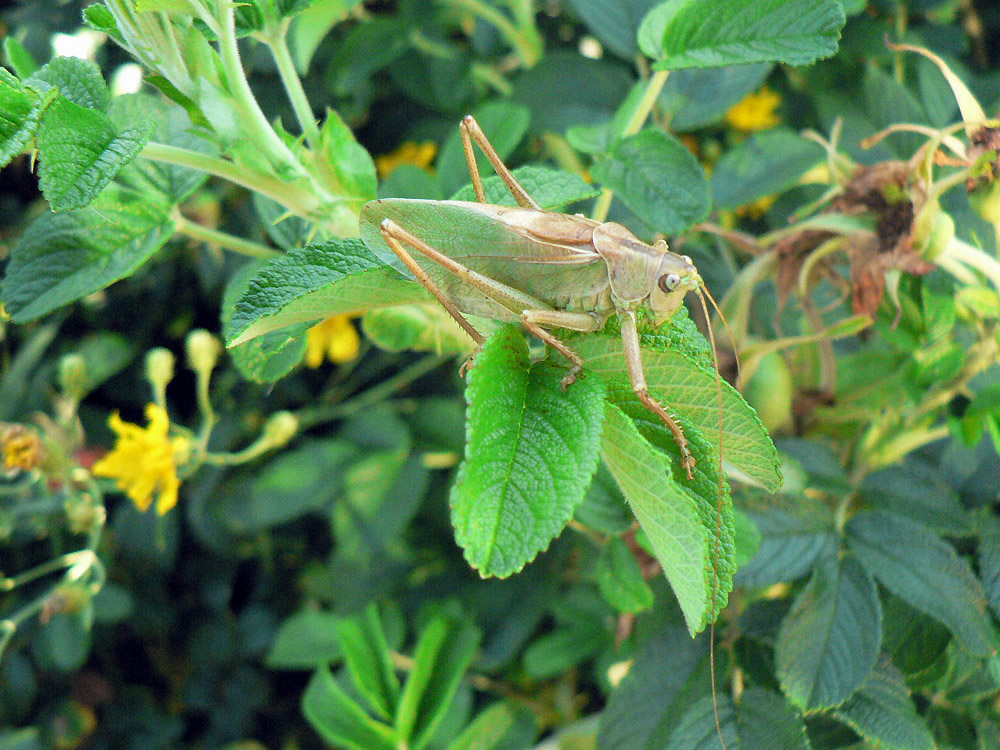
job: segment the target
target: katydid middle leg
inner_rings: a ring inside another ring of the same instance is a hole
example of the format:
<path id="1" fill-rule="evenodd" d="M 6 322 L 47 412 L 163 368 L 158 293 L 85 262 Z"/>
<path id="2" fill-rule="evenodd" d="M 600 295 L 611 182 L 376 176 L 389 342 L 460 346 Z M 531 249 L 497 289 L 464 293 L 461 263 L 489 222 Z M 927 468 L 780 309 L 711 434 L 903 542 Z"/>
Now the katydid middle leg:
<path id="1" fill-rule="evenodd" d="M 681 464 L 689 480 L 693 479 L 693 469 L 696 463 L 695 459 L 691 453 L 688 441 L 680 425 L 649 393 L 642 364 L 640 344 L 634 311 L 624 310 L 619 312 L 624 351 L 630 382 L 636 395 L 647 408 L 658 416 L 664 424 L 670 430 L 681 453 Z"/>

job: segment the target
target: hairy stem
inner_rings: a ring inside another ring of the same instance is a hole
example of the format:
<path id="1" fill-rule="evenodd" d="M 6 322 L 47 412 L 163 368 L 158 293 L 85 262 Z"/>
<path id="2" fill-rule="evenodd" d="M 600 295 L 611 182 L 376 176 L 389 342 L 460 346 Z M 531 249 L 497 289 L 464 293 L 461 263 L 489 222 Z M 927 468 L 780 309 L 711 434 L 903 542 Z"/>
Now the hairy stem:
<path id="1" fill-rule="evenodd" d="M 216 244 L 224 249 L 254 258 L 271 258 L 280 256 L 282 253 L 274 249 L 261 244 L 240 238 L 233 235 L 209 228 L 190 220 L 183 216 L 177 211 L 174 215 L 175 230 L 187 236 L 205 243 Z"/>

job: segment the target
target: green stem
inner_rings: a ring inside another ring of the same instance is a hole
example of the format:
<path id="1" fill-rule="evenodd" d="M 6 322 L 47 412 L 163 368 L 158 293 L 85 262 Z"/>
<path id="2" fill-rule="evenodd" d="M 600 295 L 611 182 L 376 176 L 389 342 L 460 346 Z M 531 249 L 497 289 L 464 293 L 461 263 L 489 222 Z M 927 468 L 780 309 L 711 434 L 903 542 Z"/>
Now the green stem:
<path id="1" fill-rule="evenodd" d="M 248 170 L 226 159 L 164 144 L 151 142 L 146 145 L 140 155 L 153 161 L 195 169 L 229 181 L 240 186 L 266 196 L 279 203 L 297 216 L 308 219 L 319 206 L 319 201 L 309 192 L 273 177 Z"/>
<path id="2" fill-rule="evenodd" d="M 500 11 L 478 0 L 441 0 L 449 4 L 463 8 L 496 27 L 501 34 L 514 49 L 526 68 L 532 68 L 541 57 L 540 37 L 532 39 L 534 35 L 526 33 L 518 28 Z"/>
<path id="3" fill-rule="evenodd" d="M 221 58 L 235 106 L 242 116 L 241 124 L 249 139 L 268 156 L 273 162 L 298 175 L 303 173 L 302 166 L 271 126 L 256 100 L 245 74 L 239 52 L 235 26 L 234 3 L 228 2 L 223 10 L 218 39 Z"/>
<path id="4" fill-rule="evenodd" d="M 304 409 L 298 413 L 300 428 L 304 430 L 317 425 L 346 417 L 385 400 L 390 396 L 441 365 L 451 357 L 442 355 L 431 355 L 414 363 L 394 376 L 383 381 L 353 398 L 340 404 L 324 405 Z"/>
<path id="5" fill-rule="evenodd" d="M 499 94 L 504 97 L 509 97 L 513 92 L 513 87 L 499 71 L 492 66 L 484 63 L 474 63 L 471 68 L 471 72 L 473 77 L 483 82 L 492 88 Z"/>
<path id="6" fill-rule="evenodd" d="M 240 238 L 233 235 L 205 227 L 186 218 L 177 211 L 174 214 L 175 231 L 205 243 L 216 244 L 227 250 L 251 257 L 260 258 L 274 258 L 283 254 L 278 251 L 261 244 Z"/>
<path id="7" fill-rule="evenodd" d="M 271 51 L 287 94 L 307 142 L 311 148 L 316 149 L 319 142 L 319 131 L 315 117 L 297 72 L 287 44 L 287 32 L 289 23 L 286 19 L 272 36 L 263 40 Z"/>
<path id="8" fill-rule="evenodd" d="M 956 260 L 980 272 L 987 277 L 996 288 L 1000 291 L 1000 263 L 993 257 L 979 249 L 957 238 L 953 238 L 944 251 L 952 260 Z"/>
<path id="9" fill-rule="evenodd" d="M 645 93 L 620 134 L 621 137 L 627 137 L 639 132 L 651 112 L 660 93 L 668 77 L 669 71 L 657 71 L 647 80 Z M 604 189 L 596 202 L 592 216 L 595 221 L 603 222 L 607 217 L 613 198 L 613 191 Z"/>

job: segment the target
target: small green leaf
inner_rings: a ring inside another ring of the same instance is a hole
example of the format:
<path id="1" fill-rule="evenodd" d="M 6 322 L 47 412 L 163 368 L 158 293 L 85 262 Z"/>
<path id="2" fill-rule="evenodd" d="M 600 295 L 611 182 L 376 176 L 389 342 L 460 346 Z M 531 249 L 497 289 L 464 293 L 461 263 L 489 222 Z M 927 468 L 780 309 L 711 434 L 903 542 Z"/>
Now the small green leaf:
<path id="1" fill-rule="evenodd" d="M 730 698 L 720 692 L 717 705 L 719 725 L 716 725 L 716 710 L 712 696 L 705 696 L 691 703 L 680 718 L 670 735 L 670 738 L 663 750 L 700 750 L 718 747 L 720 743 L 718 734 L 720 726 L 725 747 L 743 747 L 737 732 L 735 709 Z"/>
<path id="2" fill-rule="evenodd" d="M 749 204 L 762 197 L 780 194 L 794 185 L 805 172 L 824 161 L 826 155 L 820 145 L 786 129 L 776 129 L 764 133 L 756 134 L 723 155 L 716 164 L 712 172 L 711 185 L 714 209 L 730 209 Z"/>
<path id="3" fill-rule="evenodd" d="M 377 193 L 377 178 L 374 162 L 366 149 L 358 143 L 351 131 L 335 111 L 328 109 L 326 119 L 321 127 L 319 143 L 316 152 L 316 168 L 323 177 L 326 184 L 339 199 L 360 204 L 375 198 Z"/>
<path id="4" fill-rule="evenodd" d="M 470 564 L 484 575 L 504 577 L 522 569 L 558 535 L 580 504 L 596 469 L 603 414 L 603 391 L 599 379 L 584 375 L 564 392 L 560 384 L 566 371 L 547 363 L 531 366 L 523 334 L 515 327 L 506 325 L 489 338 L 477 356 L 466 392 L 468 407 L 466 454 L 451 493 L 452 518 L 458 542 Z"/>
<path id="5" fill-rule="evenodd" d="M 594 177 L 606 187 L 614 191 L 629 208 L 652 229 L 667 234 L 681 233 L 707 217 L 711 206 L 708 182 L 703 169 L 693 154 L 679 140 L 661 130 L 649 128 L 616 142 L 611 148 L 607 158 L 596 162 L 593 168 Z"/>
<path id="6" fill-rule="evenodd" d="M 694 68 L 671 73 L 659 97 L 659 104 L 670 117 L 670 130 L 675 133 L 688 132 L 720 122 L 731 107 L 739 102 L 748 94 L 760 88 L 774 67 L 769 63 L 758 63 L 747 65 L 741 65 L 702 69 Z"/>
<path id="7" fill-rule="evenodd" d="M 668 0 L 655 8 L 645 17 L 638 31 L 639 46 L 646 55 L 658 61 L 653 67 L 665 70 L 698 67 L 712 67 L 760 62 L 781 62 L 793 65 L 805 65 L 835 54 L 845 17 L 842 5 L 834 0 Z"/>
<path id="8" fill-rule="evenodd" d="M 852 518 L 846 526 L 846 538 L 851 549 L 858 558 L 884 586 L 915 608 L 937 619 L 949 628 L 967 650 L 976 655 L 985 656 L 991 653 L 990 626 L 985 612 L 986 602 L 982 587 L 965 560 L 959 557 L 952 546 L 944 542 L 923 525 L 902 517 L 873 511 L 863 511 Z"/>
<path id="9" fill-rule="evenodd" d="M 614 536 L 602 550 L 597 563 L 596 573 L 598 585 L 602 595 L 617 611 L 627 613 L 638 613 L 652 606 L 654 602 L 653 591 L 643 578 L 639 564 L 629 547 L 620 537 Z"/>
<path id="10" fill-rule="evenodd" d="M 516 748 L 525 748 L 532 745 L 537 734 L 536 721 L 532 713 L 523 708 L 518 708 L 506 703 L 495 703 L 477 716 L 448 747 L 448 750 L 512 750 Z"/>
<path id="11" fill-rule="evenodd" d="M 41 116 L 56 96 L 56 91 L 48 92 L 47 96 L 42 96 L 25 86 L 5 69 L 0 68 L 0 168 L 4 167 L 16 156 L 23 152 L 38 128 Z"/>
<path id="12" fill-rule="evenodd" d="M 413 667 L 407 679 L 395 718 L 396 735 L 401 745 L 417 750 L 421 750 L 432 738 L 454 699 L 460 683 L 477 650 L 481 637 L 480 631 L 465 620 L 442 615 L 430 622 L 421 632 L 413 657 Z"/>
<path id="13" fill-rule="evenodd" d="M 388 720 L 395 715 L 400 697 L 399 684 L 377 608 L 370 604 L 364 612 L 353 617 L 339 619 L 335 625 L 335 631 L 343 654 L 346 667 L 358 692 L 381 718 Z"/>
<path id="14" fill-rule="evenodd" d="M 13 320 L 19 323 L 35 319 L 131 274 L 168 240 L 174 231 L 167 207 L 148 197 L 141 197 L 111 187 L 90 208 L 64 213 L 43 215 L 28 227 L 12 251 L 2 289 L 2 298 Z"/>
<path id="15" fill-rule="evenodd" d="M 474 110 L 473 114 L 501 159 L 507 159 L 527 132 L 530 116 L 527 108 L 513 103 L 508 100 L 495 100 Z M 451 194 L 470 181 L 469 171 L 464 152 L 460 133 L 457 128 L 449 137 L 442 148 L 436 163 L 437 172 L 443 183 L 446 194 Z M 481 176 L 494 174 L 493 168 L 477 145 L 474 149 Z"/>
<path id="16" fill-rule="evenodd" d="M 28 78 L 39 69 L 39 65 L 29 51 L 13 36 L 8 33 L 3 40 L 3 46 L 4 60 L 19 78 L 23 80 Z"/>
<path id="17" fill-rule="evenodd" d="M 591 199 L 598 195 L 599 191 L 575 175 L 563 170 L 542 166 L 525 165 L 512 171 L 514 175 L 525 190 L 543 209 L 555 210 L 576 202 Z M 511 193 L 498 175 L 492 175 L 482 180 L 487 203 L 499 205 L 517 205 Z M 470 183 L 460 189 L 452 196 L 450 200 L 476 201 L 474 187 Z"/>
<path id="18" fill-rule="evenodd" d="M 235 305 L 235 310 L 229 322 L 229 346 L 238 345 L 269 332 L 297 324 L 316 322 L 335 314 L 362 313 L 371 309 L 426 300 L 427 295 L 419 284 L 409 281 L 376 258 L 360 240 L 348 239 L 317 243 L 291 252 L 286 256 L 270 261 L 249 280 L 247 290 Z"/>
<path id="19" fill-rule="evenodd" d="M 849 557 L 839 561 L 830 558 L 817 565 L 807 586 L 801 591 L 783 622 L 776 644 L 776 672 L 783 690 L 793 704 L 805 710 L 829 708 L 840 704 L 865 682 L 875 663 L 880 649 L 882 613 L 874 580 L 858 562 Z"/>
<path id="20" fill-rule="evenodd" d="M 748 690 L 742 695 L 737 713 L 737 733 L 739 737 L 738 747 L 742 750 L 810 750 L 810 744 L 802 717 L 790 707 L 782 697 L 764 689 L 755 687 Z"/>
<path id="21" fill-rule="evenodd" d="M 770 491 L 777 491 L 782 483 L 780 465 L 776 451 L 765 429 L 753 410 L 725 380 L 718 380 L 710 365 L 700 365 L 695 354 L 685 342 L 673 339 L 666 327 L 661 330 L 665 343 L 661 352 L 644 346 L 642 353 L 643 367 L 651 395 L 692 422 L 707 439 L 716 444 L 720 418 L 717 389 L 721 387 L 723 400 L 722 431 L 724 460 L 748 477 Z M 571 340 L 570 345 L 584 360 L 587 370 L 596 374 L 610 384 L 627 385 L 629 381 L 621 337 L 604 334 L 595 334 Z"/>
<path id="22" fill-rule="evenodd" d="M 834 711 L 835 715 L 850 726 L 875 747 L 896 750 L 934 750 L 938 747 L 923 718 L 918 715 L 902 677 L 890 662 L 884 660 L 874 669 L 866 683 L 846 702 Z"/>
<path id="23" fill-rule="evenodd" d="M 92 202 L 123 167 L 133 160 L 141 151 L 150 136 L 150 127 L 128 128 L 118 132 L 110 118 L 102 112 L 85 108 L 60 97 L 48 109 L 39 129 L 37 140 L 40 161 L 39 174 L 41 190 L 55 212 L 84 207 Z"/>
<path id="24" fill-rule="evenodd" d="M 292 615 L 282 622 L 265 657 L 265 663 L 271 669 L 286 670 L 314 669 L 342 658 L 342 651 L 335 630 L 335 624 L 340 618 L 333 613 L 307 607 Z"/>
<path id="25" fill-rule="evenodd" d="M 332 745 L 350 750 L 398 750 L 394 732 L 388 727 L 376 721 L 338 684 L 325 664 L 314 673 L 302 698 L 302 712 L 315 731 Z"/>
<path id="26" fill-rule="evenodd" d="M 696 430 L 685 424 L 685 431 L 696 460 L 697 493 L 685 486 L 686 479 L 675 479 L 675 460 L 653 446 L 619 407 L 608 403 L 601 456 L 616 479 L 650 543 L 678 600 L 689 630 L 693 634 L 704 628 L 725 605 L 734 572 L 732 513 L 728 494 L 712 502 L 701 493 L 714 483 L 703 473 L 712 467 L 711 449 Z M 718 502 L 723 502 L 721 527 L 717 528 Z M 646 422 L 648 429 L 658 428 L 650 422 Z"/>
<path id="27" fill-rule="evenodd" d="M 106 112 L 111 99 L 109 90 L 98 67 L 94 63 L 84 59 L 72 57 L 56 57 L 33 74 L 25 83 L 39 91 L 47 91 L 51 88 L 57 89 L 60 96 L 82 107 Z"/>
<path id="28" fill-rule="evenodd" d="M 839 547 L 839 539 L 835 530 L 833 514 L 824 502 L 806 497 L 792 497 L 755 494 L 744 500 L 742 507 L 753 520 L 761 534 L 761 543 L 756 555 L 737 573 L 737 583 L 748 588 L 769 586 L 775 583 L 792 581 L 810 571 L 818 559 L 833 558 Z"/>
<path id="29" fill-rule="evenodd" d="M 362 323 L 365 333 L 378 347 L 390 351 L 422 351 L 448 355 L 469 354 L 476 344 L 447 311 L 436 302 L 405 305 L 370 311 L 365 314 Z"/>
<path id="30" fill-rule="evenodd" d="M 898 467 L 892 467 L 868 475 L 862 483 L 859 492 L 861 498 L 872 508 L 912 519 L 939 533 L 957 536 L 964 536 L 972 533 L 973 527 L 967 511 L 963 508 L 957 495 L 947 484 L 939 471 L 925 463 L 910 459 Z"/>

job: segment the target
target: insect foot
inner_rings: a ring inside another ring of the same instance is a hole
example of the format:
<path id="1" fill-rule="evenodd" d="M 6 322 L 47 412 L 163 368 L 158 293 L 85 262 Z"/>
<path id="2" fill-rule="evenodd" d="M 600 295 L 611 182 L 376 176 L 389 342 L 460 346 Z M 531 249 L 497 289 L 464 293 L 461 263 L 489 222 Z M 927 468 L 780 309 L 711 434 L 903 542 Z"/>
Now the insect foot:
<path id="1" fill-rule="evenodd" d="M 568 390 L 569 386 L 576 382 L 577 377 L 581 369 L 579 366 L 574 365 L 561 380 L 561 387 L 564 392 Z"/>

